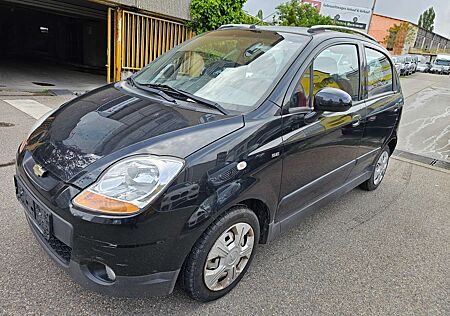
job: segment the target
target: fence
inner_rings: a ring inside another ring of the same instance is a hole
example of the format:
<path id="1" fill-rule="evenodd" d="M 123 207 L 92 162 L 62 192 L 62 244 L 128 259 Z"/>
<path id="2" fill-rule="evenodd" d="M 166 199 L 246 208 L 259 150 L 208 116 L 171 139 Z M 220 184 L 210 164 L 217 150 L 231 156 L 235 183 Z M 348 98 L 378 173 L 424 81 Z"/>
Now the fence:
<path id="1" fill-rule="evenodd" d="M 182 23 L 140 13 L 132 12 L 120 9 L 115 10 L 110 9 L 108 15 L 108 81 L 116 81 L 121 79 L 123 71 L 127 71 L 134 72 L 139 70 L 147 64 L 175 46 L 193 37 L 193 32 Z M 114 62 L 114 72 L 112 72 L 112 65 Z M 112 34 L 114 34 L 114 40 L 112 40 Z"/>

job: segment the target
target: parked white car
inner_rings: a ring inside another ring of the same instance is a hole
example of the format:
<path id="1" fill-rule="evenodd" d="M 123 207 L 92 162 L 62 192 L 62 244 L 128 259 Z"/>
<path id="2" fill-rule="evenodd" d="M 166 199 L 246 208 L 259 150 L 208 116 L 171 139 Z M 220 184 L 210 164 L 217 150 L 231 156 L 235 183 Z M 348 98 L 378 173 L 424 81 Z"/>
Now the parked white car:
<path id="1" fill-rule="evenodd" d="M 437 57 L 432 66 L 430 70 L 431 73 L 446 74 L 450 74 L 450 55 L 437 55 Z"/>

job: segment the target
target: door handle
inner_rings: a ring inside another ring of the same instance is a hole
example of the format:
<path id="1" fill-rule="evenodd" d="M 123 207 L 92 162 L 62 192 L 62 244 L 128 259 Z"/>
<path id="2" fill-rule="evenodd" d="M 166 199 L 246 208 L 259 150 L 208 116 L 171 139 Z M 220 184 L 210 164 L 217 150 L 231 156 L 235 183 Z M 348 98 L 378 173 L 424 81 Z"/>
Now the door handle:
<path id="1" fill-rule="evenodd" d="M 361 119 L 362 119 L 361 115 L 357 114 L 353 116 L 353 120 L 357 120 L 353 123 L 352 122 L 352 127 L 358 127 L 361 123 Z"/>

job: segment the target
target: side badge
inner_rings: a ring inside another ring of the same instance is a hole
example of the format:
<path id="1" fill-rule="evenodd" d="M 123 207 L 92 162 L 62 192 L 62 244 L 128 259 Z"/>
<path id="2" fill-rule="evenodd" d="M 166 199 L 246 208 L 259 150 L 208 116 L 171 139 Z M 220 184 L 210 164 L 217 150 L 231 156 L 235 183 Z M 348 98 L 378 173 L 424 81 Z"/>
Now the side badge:
<path id="1" fill-rule="evenodd" d="M 245 169 L 247 167 L 247 163 L 244 161 L 242 161 L 238 163 L 236 167 L 238 171 L 239 170 L 240 171 Z"/>

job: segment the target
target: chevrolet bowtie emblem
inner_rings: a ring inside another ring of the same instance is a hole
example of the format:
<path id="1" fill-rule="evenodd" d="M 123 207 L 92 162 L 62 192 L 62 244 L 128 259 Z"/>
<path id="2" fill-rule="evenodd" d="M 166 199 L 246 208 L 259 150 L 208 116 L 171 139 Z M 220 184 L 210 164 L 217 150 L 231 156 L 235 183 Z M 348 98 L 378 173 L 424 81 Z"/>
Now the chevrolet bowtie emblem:
<path id="1" fill-rule="evenodd" d="M 41 166 L 39 164 L 35 164 L 33 167 L 33 171 L 35 175 L 39 177 L 43 177 L 47 171 Z"/>

